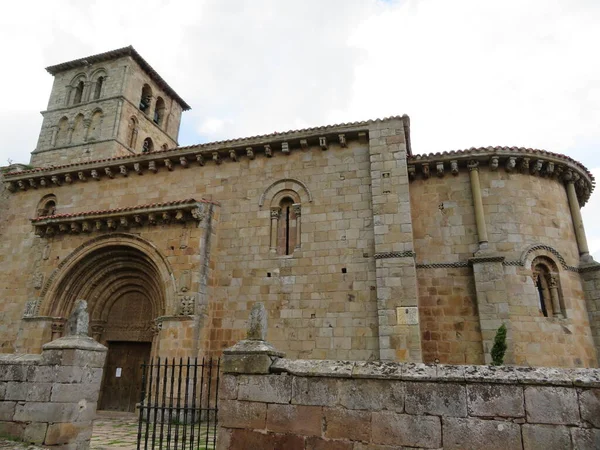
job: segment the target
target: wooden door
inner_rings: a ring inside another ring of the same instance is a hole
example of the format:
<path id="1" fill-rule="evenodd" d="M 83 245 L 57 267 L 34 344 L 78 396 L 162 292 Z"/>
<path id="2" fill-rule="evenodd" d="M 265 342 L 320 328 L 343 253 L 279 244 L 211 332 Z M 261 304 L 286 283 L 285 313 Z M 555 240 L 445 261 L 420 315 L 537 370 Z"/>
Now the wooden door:
<path id="1" fill-rule="evenodd" d="M 108 352 L 99 406 L 100 410 L 125 411 L 134 412 L 136 403 L 140 401 L 142 378 L 142 364 L 149 361 L 151 348 L 151 342 L 108 342 Z"/>

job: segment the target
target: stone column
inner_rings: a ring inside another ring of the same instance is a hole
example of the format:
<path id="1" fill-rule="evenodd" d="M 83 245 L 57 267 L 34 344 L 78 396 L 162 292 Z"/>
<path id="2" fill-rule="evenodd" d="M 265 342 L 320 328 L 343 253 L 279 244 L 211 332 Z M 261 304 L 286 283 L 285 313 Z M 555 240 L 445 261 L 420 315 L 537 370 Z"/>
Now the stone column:
<path id="1" fill-rule="evenodd" d="M 281 207 L 273 207 L 270 212 L 271 222 L 270 248 L 270 253 L 276 253 L 277 251 L 278 224 L 279 219 L 281 211 Z"/>
<path id="2" fill-rule="evenodd" d="M 479 161 L 469 161 L 468 166 L 470 173 L 470 181 L 473 199 L 479 246 L 479 250 L 486 250 L 488 247 L 488 238 L 484 213 L 481 192 L 479 176 Z"/>
<path id="3" fill-rule="evenodd" d="M 597 362 L 600 362 L 600 264 L 594 262 L 581 267 L 581 277 L 586 300 L 586 308 L 588 312 L 592 337 L 593 337 L 597 355 Z"/>
<path id="4" fill-rule="evenodd" d="M 579 179 L 579 175 L 569 170 L 565 176 L 567 193 L 574 229 L 579 250 L 580 258 L 581 262 L 590 262 L 594 260 L 589 253 L 589 250 L 578 200 L 575 188 L 575 182 Z"/>
<path id="5" fill-rule="evenodd" d="M 379 359 L 406 362 L 422 362 L 421 335 L 419 322 L 418 297 L 407 163 L 407 139 L 405 135 L 405 122 L 408 118 L 373 123 L 369 128 L 369 147 L 375 257 L 378 319 L 379 349 Z"/>
<path id="6" fill-rule="evenodd" d="M 548 282 L 550 291 L 550 296 L 552 304 L 553 312 L 553 316 L 559 318 L 563 318 L 562 310 L 560 304 L 559 296 L 558 291 L 558 286 L 557 275 L 550 275 Z"/>
<path id="7" fill-rule="evenodd" d="M 294 204 L 292 205 L 296 220 L 296 243 L 295 247 L 296 249 L 300 248 L 301 244 L 301 204 Z"/>

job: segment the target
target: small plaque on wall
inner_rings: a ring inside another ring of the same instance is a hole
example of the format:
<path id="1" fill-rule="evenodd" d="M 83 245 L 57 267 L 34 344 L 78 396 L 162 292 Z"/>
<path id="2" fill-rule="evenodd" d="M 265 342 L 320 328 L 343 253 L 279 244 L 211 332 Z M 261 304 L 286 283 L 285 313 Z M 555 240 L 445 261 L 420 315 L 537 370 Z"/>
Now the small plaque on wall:
<path id="1" fill-rule="evenodd" d="M 397 325 L 415 325 L 419 323 L 418 308 L 416 307 L 397 307 Z"/>

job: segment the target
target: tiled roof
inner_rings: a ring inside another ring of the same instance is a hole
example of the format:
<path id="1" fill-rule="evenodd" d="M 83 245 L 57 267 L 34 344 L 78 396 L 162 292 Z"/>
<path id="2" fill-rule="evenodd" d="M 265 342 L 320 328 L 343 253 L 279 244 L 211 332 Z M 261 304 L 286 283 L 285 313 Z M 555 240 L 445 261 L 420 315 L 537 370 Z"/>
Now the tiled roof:
<path id="1" fill-rule="evenodd" d="M 94 63 L 101 62 L 127 56 L 132 57 L 140 66 L 157 84 L 161 88 L 179 103 L 182 107 L 184 111 L 192 109 L 142 57 L 132 46 L 125 47 L 94 55 L 70 61 L 47 67 L 46 70 L 53 75 L 64 71 Z"/>
<path id="2" fill-rule="evenodd" d="M 550 152 L 545 150 L 511 146 L 490 146 L 488 147 L 473 147 L 468 149 L 447 151 L 424 154 L 419 154 L 409 157 L 409 162 L 418 162 L 424 159 L 432 159 L 444 157 L 461 156 L 476 155 L 480 153 L 493 153 L 504 154 L 516 152 L 521 153 L 526 153 L 534 155 L 539 155 L 551 157 L 564 160 L 576 165 L 582 169 L 590 178 L 591 180 L 595 180 L 593 174 L 582 164 L 578 161 L 566 155 L 557 153 Z"/>
<path id="3" fill-rule="evenodd" d="M 80 217 L 100 215 L 124 212 L 132 212 L 138 210 L 153 209 L 172 206 L 180 206 L 189 205 L 197 203 L 206 203 L 208 204 L 221 205 L 217 202 L 204 199 L 198 200 L 192 199 L 188 199 L 168 202 L 147 204 L 130 207 L 102 210 L 88 211 L 80 213 L 63 214 L 59 214 L 47 216 L 42 216 L 32 219 L 33 223 L 40 221 L 43 221 L 51 219 L 63 219 L 75 217 Z"/>
<path id="4" fill-rule="evenodd" d="M 105 159 L 95 160 L 71 164 L 45 167 L 16 172 L 8 172 L 5 176 L 17 176 L 42 172 L 47 172 L 55 170 L 65 169 L 70 167 L 90 165 L 100 163 L 110 163 L 133 159 L 142 156 L 148 156 L 161 155 L 173 153 L 173 156 L 177 156 L 176 152 L 182 152 L 194 149 L 202 150 L 203 149 L 218 146 L 232 146 L 243 145 L 249 141 L 266 140 L 270 140 L 280 138 L 293 138 L 297 135 L 313 134 L 319 132 L 329 132 L 339 129 L 360 127 L 375 123 L 401 119 L 408 125 L 409 119 L 407 115 L 402 115 L 364 121 L 360 121 L 329 125 L 282 132 L 274 132 L 269 134 L 259 135 L 248 137 L 216 141 L 208 143 L 198 144 L 170 149 L 154 151 L 150 153 L 128 155 Z"/>

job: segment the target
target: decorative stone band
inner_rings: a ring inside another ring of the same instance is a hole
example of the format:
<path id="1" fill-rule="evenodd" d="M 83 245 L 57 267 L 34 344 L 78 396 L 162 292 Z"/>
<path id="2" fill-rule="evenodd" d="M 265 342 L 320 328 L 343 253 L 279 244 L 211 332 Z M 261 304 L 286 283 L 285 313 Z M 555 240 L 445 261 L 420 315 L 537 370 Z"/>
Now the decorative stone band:
<path id="1" fill-rule="evenodd" d="M 280 133 L 196 145 L 100 160 L 7 173 L 3 176 L 6 189 L 12 192 L 59 186 L 76 182 L 97 181 L 161 171 L 174 171 L 175 167 L 188 168 L 193 165 L 202 166 L 209 163 L 219 165 L 226 161 L 233 163 L 240 162 L 243 158 L 254 159 L 261 153 L 267 157 L 273 157 L 277 152 L 286 155 L 295 150 L 305 150 L 311 146 L 319 147 L 324 151 L 336 147 L 341 149 L 348 147 L 350 141 L 358 141 L 368 145 L 368 129 L 370 124 L 395 120 L 402 120 L 406 136 L 409 132 L 409 116 L 395 116 L 388 118 L 318 127 Z M 410 154 L 410 143 L 406 151 Z"/>
<path id="2" fill-rule="evenodd" d="M 35 229 L 35 234 L 41 237 L 50 237 L 56 234 L 66 234 L 89 233 L 93 231 L 105 231 L 120 230 L 149 225 L 164 224 L 191 221 L 202 222 L 210 213 L 211 205 L 218 205 L 218 203 L 205 200 L 197 201 L 194 198 L 180 201 L 143 205 L 133 207 L 110 210 L 85 212 L 76 214 L 63 214 L 30 219 Z"/>
<path id="3" fill-rule="evenodd" d="M 416 179 L 418 174 L 423 179 L 429 179 L 433 171 L 439 178 L 445 176 L 448 172 L 455 176 L 462 170 L 479 170 L 486 165 L 490 171 L 497 171 L 501 167 L 507 172 L 512 172 L 559 179 L 564 182 L 573 182 L 575 187 L 580 205 L 583 206 L 588 200 L 595 185 L 594 177 L 583 165 L 567 156 L 536 149 L 513 147 L 486 147 L 440 153 L 413 156 L 408 158 L 408 174 L 411 181 Z"/>
<path id="4" fill-rule="evenodd" d="M 426 263 L 416 264 L 416 268 L 423 269 L 430 269 L 447 268 L 451 268 L 468 267 L 469 263 L 466 261 L 462 261 L 464 262 L 442 263 Z"/>
<path id="5" fill-rule="evenodd" d="M 414 258 L 416 256 L 415 252 L 411 251 L 405 251 L 403 252 L 384 252 L 376 253 L 374 256 L 375 260 L 376 259 L 399 258 L 410 257 Z"/>

